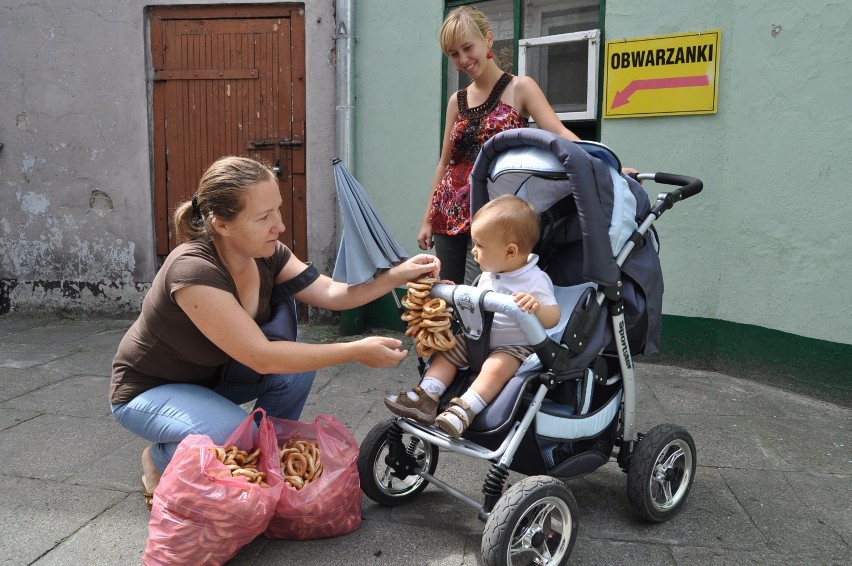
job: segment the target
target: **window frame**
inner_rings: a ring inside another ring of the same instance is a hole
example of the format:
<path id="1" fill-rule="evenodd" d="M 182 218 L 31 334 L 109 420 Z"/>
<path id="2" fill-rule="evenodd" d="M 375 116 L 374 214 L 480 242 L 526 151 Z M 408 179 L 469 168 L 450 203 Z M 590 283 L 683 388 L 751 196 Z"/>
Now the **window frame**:
<path id="1" fill-rule="evenodd" d="M 601 33 L 599 29 L 544 36 L 535 38 L 526 38 L 517 40 L 517 76 L 526 76 L 527 48 L 536 47 L 557 44 L 588 42 L 586 110 L 579 112 L 557 112 L 557 117 L 562 121 L 598 120 L 598 114 L 600 42 Z"/>

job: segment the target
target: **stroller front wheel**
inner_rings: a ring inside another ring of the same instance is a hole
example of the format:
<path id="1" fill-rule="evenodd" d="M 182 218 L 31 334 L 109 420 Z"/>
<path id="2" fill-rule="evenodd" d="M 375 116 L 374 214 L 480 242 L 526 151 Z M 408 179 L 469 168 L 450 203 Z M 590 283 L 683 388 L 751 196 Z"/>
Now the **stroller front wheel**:
<path id="1" fill-rule="evenodd" d="M 578 508 L 572 493 L 560 480 L 547 476 L 532 476 L 524 479 L 510 487 L 498 501 L 488 518 L 483 535 L 481 549 L 483 561 L 486 566 L 512 566 L 533 564 L 552 566 L 566 565 L 576 539 Z"/>
<path id="2" fill-rule="evenodd" d="M 641 518 L 651 522 L 662 522 L 671 518 L 682 506 L 691 488 L 696 468 L 696 452 L 694 442 L 690 434 L 681 427 L 667 424 L 654 427 L 640 441 L 637 450 L 632 454 L 628 470 L 628 497 L 634 509 Z"/>
<path id="3" fill-rule="evenodd" d="M 421 493 L 429 484 L 425 479 L 414 473 L 404 475 L 387 462 L 392 450 L 392 443 L 400 443 L 395 446 L 407 471 L 416 467 L 433 475 L 438 463 L 438 448 L 413 435 L 403 433 L 396 424 L 396 419 L 389 419 L 374 426 L 361 443 L 358 461 L 358 469 L 362 491 L 371 499 L 382 505 L 395 506 L 409 501 Z"/>

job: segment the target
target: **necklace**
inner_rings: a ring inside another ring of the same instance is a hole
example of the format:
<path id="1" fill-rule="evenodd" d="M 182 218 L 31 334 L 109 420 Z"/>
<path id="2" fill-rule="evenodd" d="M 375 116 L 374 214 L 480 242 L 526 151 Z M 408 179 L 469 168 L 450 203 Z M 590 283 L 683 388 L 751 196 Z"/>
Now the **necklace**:
<path id="1" fill-rule="evenodd" d="M 493 87 L 491 92 L 485 102 L 473 108 L 469 108 L 467 102 L 467 90 L 465 89 L 458 91 L 457 97 L 459 109 L 459 115 L 463 118 L 469 120 L 481 119 L 490 113 L 499 101 L 500 97 L 508 84 L 514 76 L 508 73 L 503 73 Z"/>

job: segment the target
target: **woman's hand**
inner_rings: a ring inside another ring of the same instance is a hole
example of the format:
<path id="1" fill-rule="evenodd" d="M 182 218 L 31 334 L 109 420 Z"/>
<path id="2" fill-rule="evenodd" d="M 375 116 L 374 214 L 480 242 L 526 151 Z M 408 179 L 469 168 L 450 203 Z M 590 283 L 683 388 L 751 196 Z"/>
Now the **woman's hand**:
<path id="1" fill-rule="evenodd" d="M 643 181 L 638 179 L 639 170 L 631 167 L 622 167 L 621 172 L 637 181 L 642 185 Z"/>
<path id="2" fill-rule="evenodd" d="M 427 250 L 433 248 L 433 242 L 432 233 L 431 222 L 427 221 L 423 221 L 421 225 L 420 231 L 417 237 L 417 241 L 419 246 L 421 250 Z"/>
<path id="3" fill-rule="evenodd" d="M 373 336 L 356 341 L 352 344 L 358 349 L 355 358 L 361 363 L 372 368 L 387 368 L 396 366 L 406 357 L 407 351 L 399 349 L 403 342 L 397 339 L 377 336 Z"/>
<path id="4" fill-rule="evenodd" d="M 440 262 L 437 257 L 427 254 L 420 254 L 393 268 L 392 267 L 391 271 L 395 277 L 401 279 L 401 282 L 413 281 L 425 276 L 431 276 L 437 278 L 440 271 Z"/>

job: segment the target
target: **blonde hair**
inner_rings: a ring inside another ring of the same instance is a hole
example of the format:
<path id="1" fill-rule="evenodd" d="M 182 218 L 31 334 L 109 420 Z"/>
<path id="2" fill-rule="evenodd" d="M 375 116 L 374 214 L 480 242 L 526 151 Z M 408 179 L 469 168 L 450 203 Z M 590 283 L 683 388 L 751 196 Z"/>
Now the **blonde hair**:
<path id="1" fill-rule="evenodd" d="M 276 179 L 273 172 L 266 166 L 252 159 L 243 157 L 227 156 L 219 159 L 209 166 L 200 179 L 194 198 L 196 202 L 186 201 L 178 205 L 173 216 L 174 229 L 178 242 L 185 242 L 201 236 L 211 236 L 215 232 L 212 226 L 213 217 L 223 220 L 232 220 L 243 210 L 245 203 L 244 195 L 246 190 L 264 181 Z"/>
<path id="2" fill-rule="evenodd" d="M 515 243 L 522 253 L 530 253 L 540 238 L 540 219 L 538 214 L 529 202 L 515 195 L 502 195 L 488 202 L 479 209 L 473 217 L 472 222 L 487 222 L 497 229 L 497 233 L 502 234 L 506 243 Z"/>
<path id="3" fill-rule="evenodd" d="M 486 16 L 479 10 L 471 6 L 459 6 L 448 13 L 441 27 L 439 35 L 439 39 L 442 51 L 447 54 L 453 42 L 464 35 L 468 31 L 472 31 L 485 40 L 487 33 L 491 30 L 489 22 Z"/>

